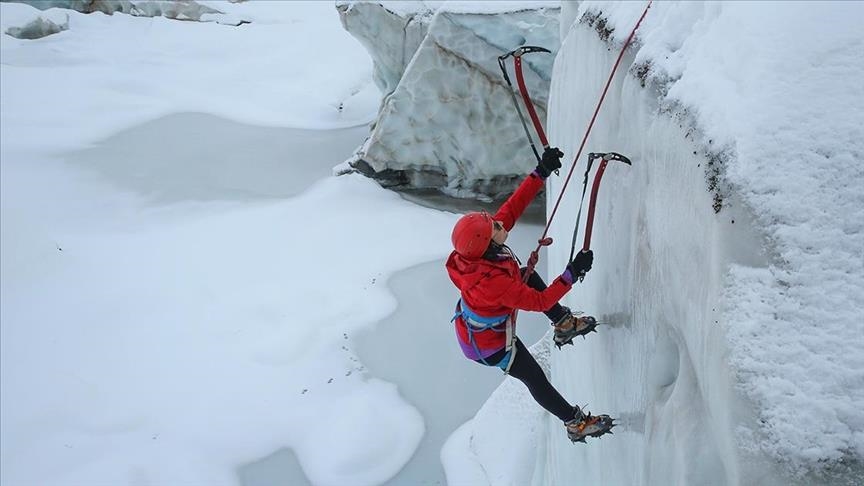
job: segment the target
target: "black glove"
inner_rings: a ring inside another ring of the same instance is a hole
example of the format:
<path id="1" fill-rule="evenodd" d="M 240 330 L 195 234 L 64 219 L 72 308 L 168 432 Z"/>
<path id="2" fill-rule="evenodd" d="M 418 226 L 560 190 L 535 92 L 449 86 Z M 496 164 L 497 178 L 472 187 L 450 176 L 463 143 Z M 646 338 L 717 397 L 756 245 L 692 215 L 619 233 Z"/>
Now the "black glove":
<path id="1" fill-rule="evenodd" d="M 590 250 L 586 251 L 579 251 L 572 261 L 567 265 L 567 269 L 571 274 L 574 280 L 584 278 L 585 274 L 592 268 L 593 260 L 593 251 Z"/>
<path id="2" fill-rule="evenodd" d="M 558 170 L 562 165 L 560 159 L 565 155 L 557 148 L 549 147 L 545 149 L 540 162 L 536 167 L 535 172 L 544 179 L 548 177 L 554 171 Z"/>

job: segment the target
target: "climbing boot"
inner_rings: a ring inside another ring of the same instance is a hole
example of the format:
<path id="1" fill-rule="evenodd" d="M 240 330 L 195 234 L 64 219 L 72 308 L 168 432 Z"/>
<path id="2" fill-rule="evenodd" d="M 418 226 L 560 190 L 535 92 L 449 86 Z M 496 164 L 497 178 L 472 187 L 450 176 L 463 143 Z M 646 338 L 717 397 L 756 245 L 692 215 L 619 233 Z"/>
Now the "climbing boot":
<path id="1" fill-rule="evenodd" d="M 589 412 L 586 416 L 578 406 L 573 408 L 575 409 L 575 414 L 574 419 L 564 423 L 567 431 L 568 437 L 572 442 L 580 442 L 585 443 L 585 437 L 599 437 L 605 434 L 612 434 L 611 429 L 616 425 L 613 419 L 609 415 L 605 415 L 592 416 Z"/>
<path id="2" fill-rule="evenodd" d="M 572 344 L 573 337 L 580 336 L 584 336 L 591 332 L 596 332 L 597 320 L 591 316 L 582 316 L 578 317 L 574 315 L 568 310 L 566 315 L 554 324 L 554 342 L 559 349 L 566 344 Z"/>

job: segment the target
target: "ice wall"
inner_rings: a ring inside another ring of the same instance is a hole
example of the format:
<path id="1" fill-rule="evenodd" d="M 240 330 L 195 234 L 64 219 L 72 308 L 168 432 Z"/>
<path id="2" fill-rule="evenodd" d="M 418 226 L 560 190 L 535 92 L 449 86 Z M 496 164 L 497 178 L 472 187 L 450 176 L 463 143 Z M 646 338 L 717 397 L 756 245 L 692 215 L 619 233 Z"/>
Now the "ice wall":
<path id="1" fill-rule="evenodd" d="M 784 142 L 790 132 L 809 130 L 789 127 L 784 114 L 789 102 L 815 114 L 825 103 L 812 103 L 801 90 L 788 90 L 784 75 L 762 72 L 774 60 L 797 65 L 798 50 L 751 51 L 748 61 L 726 56 L 735 50 L 720 48 L 718 59 L 705 59 L 712 43 L 748 34 L 759 36 L 740 44 L 772 47 L 775 36 L 792 40 L 796 23 L 824 12 L 823 8 L 788 12 L 785 19 L 753 26 L 740 20 L 763 17 L 757 6 L 716 7 L 663 4 L 650 13 L 656 16 L 641 33 L 646 40 L 626 55 L 587 145 L 587 151 L 615 150 L 632 156 L 634 167 L 612 164 L 600 194 L 593 240 L 598 271 L 566 298 L 572 307 L 588 309 L 610 325 L 574 349 L 552 355 L 552 379 L 576 402 L 590 402 L 592 411 L 617 413 L 626 422 L 618 437 L 575 449 L 561 438 L 560 424 L 549 422 L 549 452 L 537 473 L 541 483 L 579 476 L 600 484 L 858 484 L 862 478 L 860 463 L 860 428 L 861 368 L 854 312 L 862 281 L 848 278 L 861 238 L 853 211 L 819 231 L 846 235 L 831 243 L 807 232 L 820 219 L 797 223 L 815 202 L 800 205 L 803 187 L 819 187 L 825 182 L 811 166 L 842 166 L 848 180 L 860 180 L 861 171 L 846 163 L 846 149 L 854 155 L 856 142 L 810 141 L 810 145 Z M 584 131 L 620 47 L 638 15 L 618 15 L 619 4 L 588 7 L 567 34 L 556 61 L 550 95 L 549 134 L 572 157 Z M 651 57 L 664 22 L 699 24 L 702 28 L 663 41 L 676 44 L 666 58 L 679 57 L 668 65 Z M 578 205 L 578 188 L 568 190 L 551 235 L 559 241 L 568 241 Z M 843 302 L 815 332 L 800 309 L 814 310 L 832 299 Z M 853 191 L 824 189 L 820 192 L 837 207 L 855 207 Z M 808 247 L 830 248 L 825 271 L 815 271 L 806 255 Z M 845 59 L 842 49 L 855 50 L 841 35 L 823 55 Z M 550 251 L 550 266 L 561 268 L 567 260 L 567 248 L 560 246 Z M 855 127 L 853 118 L 836 121 L 839 139 Z M 825 157 L 806 161 L 814 144 L 823 147 Z M 558 194 L 563 179 L 552 179 L 549 194 Z M 831 269 L 839 260 L 847 263 L 846 276 Z M 633 467 L 596 467 L 612 459 Z M 836 70 L 852 69 L 851 59 L 832 65 Z M 803 68 L 797 82 L 807 84 L 809 73 Z M 740 83 L 740 91 L 726 91 L 729 81 Z M 838 33 L 849 26 L 836 22 Z M 757 115 L 760 123 L 744 124 Z M 846 336 L 843 345 L 834 336 Z"/>
<path id="2" fill-rule="evenodd" d="M 337 8 L 343 27 L 362 43 L 373 59 L 373 79 L 382 94 L 388 94 L 394 91 L 407 66 L 425 37 L 434 12 L 419 2 L 390 3 L 386 4 L 374 2 L 337 2 Z"/>
<path id="3" fill-rule="evenodd" d="M 469 6 L 408 3 L 419 8 L 413 11 L 396 2 L 351 2 L 338 4 L 344 26 L 366 46 L 375 61 L 375 78 L 385 97 L 369 138 L 350 162 L 351 166 L 389 186 L 437 189 L 456 196 L 497 198 L 511 191 L 521 177 L 536 164 L 497 62 L 498 56 L 526 44 L 548 47 L 553 53 L 526 56 L 523 63 L 526 82 L 541 118 L 545 118 L 547 93 L 553 60 L 558 44 L 558 9 L 547 2 L 526 2 L 499 6 L 500 2 L 491 2 L 492 8 L 481 2 Z"/>
<path id="4" fill-rule="evenodd" d="M 632 157 L 633 167 L 611 163 L 598 199 L 593 238 L 595 269 L 564 300 L 570 307 L 595 314 L 605 325 L 587 340 L 551 353 L 550 377 L 564 396 L 596 413 L 609 413 L 622 419 L 613 436 L 571 445 L 557 420 L 544 414 L 545 433 L 535 455 L 502 462 L 483 452 L 474 455 L 492 484 L 509 484 L 507 471 L 532 472 L 534 484 L 864 484 L 864 356 L 860 329 L 864 235 L 862 223 L 862 84 L 862 37 L 855 21 L 863 11 L 861 4 L 785 4 L 781 11 L 762 3 L 655 3 L 634 45 L 624 58 L 584 151 L 614 150 Z M 645 5 L 632 2 L 585 2 L 562 9 L 562 16 L 575 20 L 564 32 L 552 76 L 547 124 L 550 138 L 572 161 L 618 52 Z M 551 279 L 564 268 L 579 202 L 584 154 L 550 231 L 557 243 L 549 249 L 548 274 Z M 471 444 L 491 444 L 498 431 L 474 418 Z M 478 418 L 507 406 L 497 394 L 485 405 Z M 565 178 L 552 176 L 547 191 L 557 197 Z M 808 34 L 806 24 L 832 25 L 830 32 Z M 536 441 L 525 431 L 512 442 Z"/>
<path id="5" fill-rule="evenodd" d="M 590 339 L 553 354 L 552 379 L 576 402 L 588 402 L 592 411 L 620 416 L 625 423 L 615 439 L 592 441 L 589 447 L 574 447 L 564 439 L 559 423 L 549 422 L 549 452 L 543 469 L 536 471 L 543 481 L 579 475 L 589 484 L 739 484 L 742 474 L 741 458 L 734 439 L 736 421 L 753 419 L 738 402 L 727 371 L 721 300 L 728 264 L 735 262 L 761 266 L 758 237 L 750 230 L 746 214 L 714 213 L 712 193 L 706 187 L 704 166 L 709 162 L 702 147 L 688 140 L 676 119 L 658 115 L 656 96 L 625 71 L 633 62 L 632 55 L 624 60 L 622 72 L 615 80 L 589 142 L 590 151 L 614 150 L 631 156 L 634 166 L 610 163 L 601 192 L 592 241 L 597 269 L 566 298 L 571 307 L 589 310 L 608 325 Z M 563 141 L 564 152 L 573 155 L 581 140 L 573 135 L 584 131 L 595 105 L 604 84 L 616 56 L 589 26 L 577 26 L 568 36 L 557 63 L 551 93 L 550 138 Z M 557 241 L 568 242 L 579 203 L 581 185 L 568 190 L 552 232 Z M 564 266 L 569 249 L 564 242 L 550 251 L 550 265 Z M 766 475 L 763 461 L 757 458 L 746 472 L 748 478 Z M 557 194 L 562 184 L 560 177 L 551 183 L 550 193 Z M 584 159 L 576 166 L 580 177 L 585 167 Z M 579 90 L 571 88 L 578 79 Z"/>

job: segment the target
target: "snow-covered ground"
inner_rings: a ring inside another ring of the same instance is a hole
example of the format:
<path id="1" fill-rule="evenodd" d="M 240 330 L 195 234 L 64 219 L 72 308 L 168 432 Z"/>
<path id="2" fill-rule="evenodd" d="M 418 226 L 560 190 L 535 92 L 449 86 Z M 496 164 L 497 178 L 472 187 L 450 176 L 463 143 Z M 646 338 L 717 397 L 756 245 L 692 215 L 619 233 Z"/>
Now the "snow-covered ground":
<path id="1" fill-rule="evenodd" d="M 2 484 L 237 484 L 237 468 L 289 446 L 297 455 L 306 476 L 316 484 L 376 484 L 396 474 L 410 458 L 424 433 L 424 419 L 390 384 L 364 373 L 354 353 L 343 350 L 355 332 L 388 315 L 397 304 L 384 283 L 392 272 L 447 255 L 454 215 L 411 204 L 361 176 L 327 177 L 362 141 L 379 104 L 367 54 L 341 27 L 332 2 L 260 2 L 217 6 L 236 10 L 254 22 L 238 27 L 125 16 L 68 12 L 69 31 L 27 42 L 2 35 L 2 192 Z M 30 6 L 2 3 L 3 30 L 38 15 Z"/>
<path id="2" fill-rule="evenodd" d="M 624 419 L 615 435 L 574 447 L 559 423 L 537 407 L 520 383 L 507 378 L 481 406 L 478 392 L 492 389 L 502 376 L 461 359 L 453 342 L 444 350 L 454 292 L 435 269 L 450 250 L 449 234 L 457 215 L 410 202 L 357 175 L 328 176 L 360 144 L 380 102 L 367 52 L 343 30 L 332 2 L 202 2 L 252 22 L 239 26 L 57 11 L 41 14 L 68 21 L 68 30 L 34 41 L 0 35 L 0 258 L 0 484 L 261 484 L 308 480 L 314 484 L 375 484 L 440 480 L 436 448 L 449 484 L 555 484 L 580 480 L 593 484 L 756 484 L 825 482 L 826 475 L 806 475 L 828 463 L 835 483 L 860 484 L 864 437 L 864 344 L 861 332 L 864 218 L 862 40 L 863 3 L 656 3 L 647 16 L 636 46 L 625 59 L 585 151 L 617 150 L 633 157 L 634 167 L 609 166 L 599 200 L 594 234 L 595 268 L 565 301 L 604 320 L 600 333 L 558 352 L 543 338 L 534 349 L 567 399 Z M 618 48 L 645 5 L 634 2 L 564 2 L 561 23 L 568 24 L 585 11 L 602 12 L 613 32 L 611 50 L 587 25 L 564 26 L 553 73 L 548 122 L 550 140 L 572 158 Z M 541 260 L 544 275 L 563 270 L 585 160 L 581 161 L 551 232 L 557 242 Z M 25 24 L 41 13 L 26 5 L 1 3 L 1 30 Z M 538 226 L 513 233 L 518 253 L 525 255 Z M 720 187 L 711 193 L 704 164 L 721 162 Z M 624 72 L 635 63 L 646 82 Z M 548 187 L 554 195 L 568 166 Z"/>

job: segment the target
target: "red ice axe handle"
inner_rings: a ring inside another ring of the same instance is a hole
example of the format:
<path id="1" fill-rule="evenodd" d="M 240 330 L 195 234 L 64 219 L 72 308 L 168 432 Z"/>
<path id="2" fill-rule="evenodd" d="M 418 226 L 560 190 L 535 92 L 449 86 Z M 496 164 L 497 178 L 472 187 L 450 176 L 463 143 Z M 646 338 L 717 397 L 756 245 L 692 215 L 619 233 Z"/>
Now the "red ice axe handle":
<path id="1" fill-rule="evenodd" d="M 533 103 L 529 95 L 524 79 L 522 68 L 521 55 L 514 56 L 514 62 L 515 72 L 520 93 L 533 124 L 539 139 L 544 149 L 548 148 L 549 144 Z"/>
<path id="2" fill-rule="evenodd" d="M 614 152 L 610 152 L 602 155 L 601 161 L 594 178 L 589 204 L 586 224 L 584 241 L 582 251 L 585 252 L 589 250 L 590 246 L 596 206 L 596 202 L 601 180 L 609 161 L 612 160 L 621 162 L 632 166 L 631 161 L 625 156 Z M 595 157 L 599 155 L 591 153 L 588 157 Z"/>
<path id="3" fill-rule="evenodd" d="M 587 252 L 590 248 L 590 246 L 596 206 L 596 201 L 599 190 L 600 182 L 605 169 L 608 164 L 608 160 L 602 159 L 594 178 L 593 185 L 590 198 L 585 230 L 585 235 L 582 250 L 583 252 Z"/>

